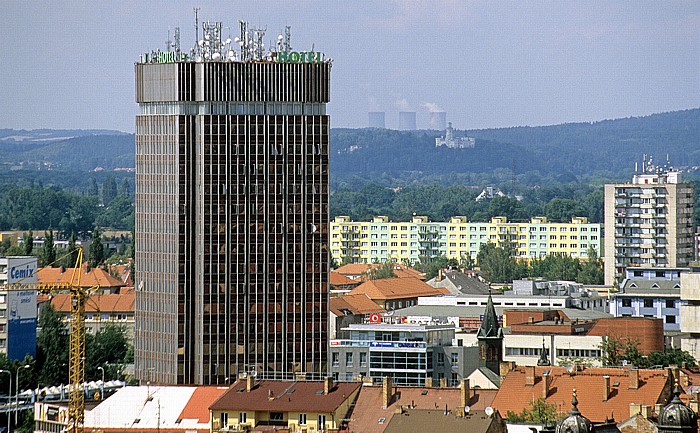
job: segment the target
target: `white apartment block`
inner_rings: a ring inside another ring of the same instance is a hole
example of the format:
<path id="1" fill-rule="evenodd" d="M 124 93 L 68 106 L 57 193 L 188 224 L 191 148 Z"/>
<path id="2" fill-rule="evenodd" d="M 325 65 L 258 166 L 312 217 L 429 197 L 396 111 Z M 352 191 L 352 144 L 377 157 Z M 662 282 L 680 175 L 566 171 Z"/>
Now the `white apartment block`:
<path id="1" fill-rule="evenodd" d="M 605 185 L 605 238 L 604 242 L 605 272 L 605 285 L 612 285 L 617 278 L 623 275 L 626 267 L 686 267 L 694 258 L 694 189 L 692 184 L 682 182 L 680 173 L 652 166 L 651 161 L 645 161 L 642 171 L 634 175 L 631 183 Z"/>

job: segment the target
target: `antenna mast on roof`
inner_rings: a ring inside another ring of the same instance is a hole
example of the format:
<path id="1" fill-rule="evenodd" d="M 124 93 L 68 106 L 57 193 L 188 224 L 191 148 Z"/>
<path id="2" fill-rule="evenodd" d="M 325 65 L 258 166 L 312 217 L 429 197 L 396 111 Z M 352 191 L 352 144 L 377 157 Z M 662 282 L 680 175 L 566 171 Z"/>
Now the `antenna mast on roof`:
<path id="1" fill-rule="evenodd" d="M 193 58 L 195 54 L 196 55 L 198 56 L 202 53 L 200 51 L 199 40 L 199 32 L 198 11 L 201 9 L 198 7 L 194 7 L 193 10 L 194 10 L 195 18 L 195 25 L 196 37 L 194 47 L 192 51 L 193 53 Z"/>
<path id="2" fill-rule="evenodd" d="M 285 52 L 289 52 L 292 51 L 291 42 L 291 26 L 285 26 L 284 43 L 283 47 Z"/>
<path id="3" fill-rule="evenodd" d="M 181 49 L 180 48 L 180 30 L 179 26 L 175 27 L 174 34 L 174 39 L 173 46 L 174 50 L 178 53 L 180 53 Z"/>

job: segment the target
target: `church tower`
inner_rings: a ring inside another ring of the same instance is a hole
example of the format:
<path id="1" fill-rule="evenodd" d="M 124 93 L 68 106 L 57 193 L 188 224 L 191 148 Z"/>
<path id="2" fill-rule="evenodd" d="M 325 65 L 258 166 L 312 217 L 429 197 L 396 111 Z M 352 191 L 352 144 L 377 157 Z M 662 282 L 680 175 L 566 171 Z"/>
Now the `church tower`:
<path id="1" fill-rule="evenodd" d="M 477 336 L 480 352 L 480 367 L 485 367 L 489 369 L 497 375 L 500 375 L 500 363 L 503 359 L 502 354 L 502 349 L 503 333 L 500 327 L 490 292 L 488 299 L 483 320 L 478 331 Z"/>

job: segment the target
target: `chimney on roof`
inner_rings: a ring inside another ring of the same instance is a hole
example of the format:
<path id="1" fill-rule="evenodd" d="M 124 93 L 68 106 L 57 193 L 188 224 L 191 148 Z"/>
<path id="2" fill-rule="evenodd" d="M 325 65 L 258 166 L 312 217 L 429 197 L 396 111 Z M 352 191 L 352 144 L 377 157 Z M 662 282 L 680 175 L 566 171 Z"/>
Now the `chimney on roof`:
<path id="1" fill-rule="evenodd" d="M 445 377 L 439 378 L 440 388 L 446 388 L 447 386 L 447 378 Z"/>
<path id="2" fill-rule="evenodd" d="M 642 408 L 641 404 L 640 404 L 632 402 L 629 404 L 630 412 L 630 417 L 634 417 L 638 414 L 641 414 Z"/>
<path id="3" fill-rule="evenodd" d="M 248 374 L 248 375 L 246 378 L 246 392 L 250 392 L 254 389 L 255 385 L 255 379 L 252 375 Z"/>
<path id="4" fill-rule="evenodd" d="M 469 379 L 462 379 L 460 389 L 461 403 L 461 407 L 465 407 L 469 405 L 469 402 L 471 398 L 470 382 Z"/>
<path id="5" fill-rule="evenodd" d="M 548 372 L 542 375 L 542 398 L 545 399 L 547 398 L 550 391 L 551 379 L 552 381 L 551 373 Z"/>
<path id="6" fill-rule="evenodd" d="M 60 272 L 61 274 L 65 272 L 66 268 L 62 265 L 60 268 Z"/>
<path id="7" fill-rule="evenodd" d="M 652 413 L 650 405 L 642 405 L 640 409 L 640 414 L 646 418 L 650 418 Z"/>
<path id="8" fill-rule="evenodd" d="M 432 377 L 426 377 L 425 382 L 425 387 L 428 388 L 432 388 L 433 386 L 433 381 Z"/>
<path id="9" fill-rule="evenodd" d="M 658 416 L 660 412 L 664 406 L 664 405 L 660 403 L 656 403 L 654 407 L 654 413 Z"/>
<path id="10" fill-rule="evenodd" d="M 629 370 L 628 369 L 629 375 L 629 389 L 635 390 L 639 388 L 639 371 L 637 368 L 633 368 Z"/>
<path id="11" fill-rule="evenodd" d="M 438 282 L 443 280 L 444 278 L 443 269 L 441 268 L 438 269 L 437 280 Z"/>
<path id="12" fill-rule="evenodd" d="M 393 396 L 392 393 L 392 381 L 390 377 L 384 375 L 382 383 L 382 400 L 383 408 L 387 408 L 390 404 Z"/>
<path id="13" fill-rule="evenodd" d="M 603 388 L 603 402 L 608 401 L 611 392 L 610 381 L 610 376 L 606 375 L 602 377 L 604 381 Z"/>
<path id="14" fill-rule="evenodd" d="M 536 377 L 535 374 L 535 367 L 533 366 L 525 366 L 525 385 L 528 386 L 534 386 Z"/>
<path id="15" fill-rule="evenodd" d="M 502 361 L 500 364 L 499 372 L 501 377 L 505 377 L 509 372 L 514 370 L 515 366 L 515 362 L 509 361 Z"/>
<path id="16" fill-rule="evenodd" d="M 684 389 L 689 386 L 689 378 L 687 374 L 684 371 L 680 370 L 679 371 L 679 383 Z"/>
<path id="17" fill-rule="evenodd" d="M 324 394 L 327 395 L 333 390 L 334 386 L 333 378 L 329 376 L 328 376 L 324 378 Z"/>

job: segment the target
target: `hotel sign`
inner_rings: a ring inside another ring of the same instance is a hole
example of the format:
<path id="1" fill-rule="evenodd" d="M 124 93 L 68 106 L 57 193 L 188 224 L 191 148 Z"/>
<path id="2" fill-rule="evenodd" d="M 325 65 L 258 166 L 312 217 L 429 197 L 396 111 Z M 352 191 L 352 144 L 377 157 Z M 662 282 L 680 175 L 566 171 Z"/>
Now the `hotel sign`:
<path id="1" fill-rule="evenodd" d="M 311 51 L 309 52 L 293 52 L 280 52 L 276 53 L 275 61 L 279 63 L 320 63 L 324 61 L 325 57 L 323 53 Z"/>

